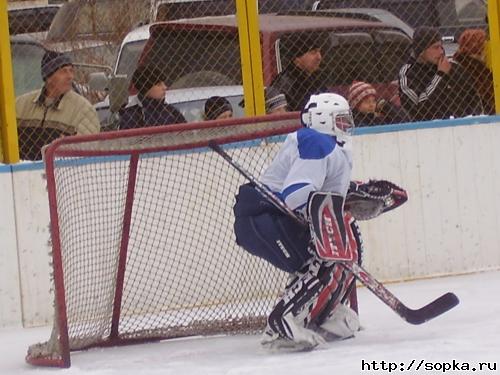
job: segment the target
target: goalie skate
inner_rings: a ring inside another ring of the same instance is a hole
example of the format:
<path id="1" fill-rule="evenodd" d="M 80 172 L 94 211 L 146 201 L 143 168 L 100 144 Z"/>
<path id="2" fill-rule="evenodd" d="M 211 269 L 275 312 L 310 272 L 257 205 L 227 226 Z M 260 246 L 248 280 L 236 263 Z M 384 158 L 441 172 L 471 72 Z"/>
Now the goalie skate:
<path id="1" fill-rule="evenodd" d="M 343 304 L 339 304 L 323 324 L 314 330 L 321 335 L 323 339 L 327 342 L 342 340 L 354 337 L 355 333 L 360 330 L 360 325 L 358 315 L 349 307 Z"/>
<path id="2" fill-rule="evenodd" d="M 291 332 L 293 332 L 293 339 L 282 336 L 268 326 L 265 331 L 261 340 L 262 347 L 271 352 L 301 352 L 310 351 L 319 345 L 326 342 L 320 334 L 309 329 L 302 327 L 295 322 L 294 318 L 289 316 L 282 318 L 288 326 Z"/>

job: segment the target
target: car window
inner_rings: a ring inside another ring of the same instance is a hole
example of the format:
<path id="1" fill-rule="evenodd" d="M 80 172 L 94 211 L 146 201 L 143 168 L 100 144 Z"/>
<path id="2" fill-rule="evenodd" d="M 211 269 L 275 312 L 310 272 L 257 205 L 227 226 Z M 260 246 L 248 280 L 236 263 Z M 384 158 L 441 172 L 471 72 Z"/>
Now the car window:
<path id="1" fill-rule="evenodd" d="M 461 24 L 465 25 L 472 24 L 478 24 L 485 23 L 485 19 L 487 14 L 486 4 L 486 0 L 455 0 L 458 18 Z"/>
<path id="2" fill-rule="evenodd" d="M 141 54 L 147 41 L 148 40 L 143 40 L 127 43 L 123 46 L 119 56 L 116 68 L 115 74 L 126 75 L 130 80 L 132 75 L 136 68 Z"/>
<path id="3" fill-rule="evenodd" d="M 40 70 L 42 55 L 46 52 L 41 46 L 35 44 L 19 43 L 11 43 L 11 50 L 13 70 L 15 91 L 15 95 L 19 96 L 25 93 L 38 89 L 42 86 L 42 80 Z"/>
<path id="4" fill-rule="evenodd" d="M 13 35 L 25 33 L 32 33 L 48 31 L 53 20 L 60 7 L 56 5 L 51 5 L 53 6 L 27 8 L 11 9 L 8 10 L 9 33 Z"/>
<path id="5" fill-rule="evenodd" d="M 184 115 L 187 122 L 193 122 L 200 121 L 204 120 L 203 116 L 204 112 L 204 107 L 206 99 L 201 99 L 199 100 L 185 101 L 172 104 Z M 224 96 L 230 102 L 233 109 L 233 117 L 239 118 L 244 116 L 244 109 L 238 104 L 242 101 L 243 97 L 242 95 L 237 95 L 233 96 Z M 168 99 L 168 92 L 167 97 Z"/>
<path id="6" fill-rule="evenodd" d="M 236 32 L 195 30 L 162 30 L 154 39 L 150 51 L 155 51 L 146 55 L 146 61 L 142 61 L 141 64 L 151 64 L 163 67 L 166 77 L 167 86 L 178 88 L 198 86 L 213 86 L 241 84 L 241 68 L 238 37 Z"/>

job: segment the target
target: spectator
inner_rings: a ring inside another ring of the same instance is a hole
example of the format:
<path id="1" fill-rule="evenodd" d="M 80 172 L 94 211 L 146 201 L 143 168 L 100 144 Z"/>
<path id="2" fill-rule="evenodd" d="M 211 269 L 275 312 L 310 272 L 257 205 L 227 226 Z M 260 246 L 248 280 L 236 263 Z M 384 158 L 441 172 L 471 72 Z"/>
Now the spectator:
<path id="1" fill-rule="evenodd" d="M 437 28 L 423 26 L 416 29 L 413 38 L 413 55 L 409 62 L 401 67 L 399 74 L 399 92 L 402 106 L 414 120 L 447 119 L 451 117 L 461 117 L 480 114 L 482 110 L 481 101 L 475 89 L 473 80 L 464 68 L 447 58 L 444 53 L 441 37 Z"/>
<path id="2" fill-rule="evenodd" d="M 321 81 L 319 74 L 319 70 L 322 59 L 321 50 L 323 39 L 318 34 L 304 33 L 296 33 L 281 37 L 280 41 L 282 56 L 289 62 L 285 68 L 274 80 L 270 86 L 277 91 L 284 94 L 290 111 L 297 111 L 301 110 L 308 100 L 311 94 L 313 94 L 326 91 Z"/>
<path id="3" fill-rule="evenodd" d="M 288 111 L 287 107 L 287 103 L 285 95 L 281 93 L 272 87 L 265 88 L 265 98 L 266 98 L 265 102 L 266 112 L 267 114 L 284 113 Z"/>
<path id="4" fill-rule="evenodd" d="M 348 99 L 353 115 L 354 121 L 356 126 L 368 126 L 397 123 L 401 123 L 409 121 L 408 115 L 404 109 L 397 107 L 390 102 L 378 97 L 377 92 L 371 84 L 360 81 L 356 81 L 349 87 Z"/>
<path id="5" fill-rule="evenodd" d="M 485 63 L 485 54 L 486 34 L 484 30 L 480 29 L 466 29 L 461 35 L 459 39 L 459 45 L 458 49 L 454 55 L 454 60 L 464 68 L 468 72 L 475 82 L 475 88 L 481 99 L 484 113 L 491 115 L 495 114 L 495 105 L 492 73 Z"/>
<path id="6" fill-rule="evenodd" d="M 100 133 L 100 126 L 97 114 L 90 102 L 80 95 L 73 91 L 74 71 L 72 60 L 65 54 L 52 51 L 47 51 L 41 59 L 41 73 L 44 83 L 42 88 L 25 94 L 16 99 L 16 112 L 21 160 L 39 160 L 43 158 L 41 150 L 43 146 L 62 136 L 69 135 Z"/>
<path id="7" fill-rule="evenodd" d="M 129 104 L 118 112 L 120 117 L 119 124 L 119 129 L 127 129 L 187 122 L 179 110 L 172 105 L 166 102 L 166 93 L 167 87 L 165 83 L 165 75 L 159 67 L 148 65 L 138 66 L 132 76 L 132 83 L 137 91 L 136 101 Z"/>
<path id="8" fill-rule="evenodd" d="M 206 100 L 204 108 L 204 116 L 205 120 L 219 120 L 231 118 L 233 117 L 233 109 L 230 103 L 226 98 L 218 96 L 212 96 Z"/>

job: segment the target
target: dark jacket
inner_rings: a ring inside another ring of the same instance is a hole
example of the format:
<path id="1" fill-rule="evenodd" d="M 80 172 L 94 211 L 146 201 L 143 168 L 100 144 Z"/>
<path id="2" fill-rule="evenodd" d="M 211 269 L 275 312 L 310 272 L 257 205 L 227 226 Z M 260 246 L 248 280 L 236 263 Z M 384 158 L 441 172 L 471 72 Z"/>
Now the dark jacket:
<path id="1" fill-rule="evenodd" d="M 373 113 L 363 113 L 354 108 L 352 111 L 354 122 L 356 127 L 374 126 L 377 125 L 393 124 L 409 122 L 410 118 L 407 112 L 402 108 L 395 106 L 394 104 L 384 100 L 379 102 L 377 106 L 380 113 L 377 114 Z"/>
<path id="2" fill-rule="evenodd" d="M 127 129 L 170 124 L 185 123 L 186 121 L 184 117 L 178 109 L 162 100 L 153 99 L 145 97 L 138 97 L 138 103 L 134 105 L 126 107 L 120 110 L 119 114 L 120 118 L 119 123 L 119 129 Z"/>
<path id="3" fill-rule="evenodd" d="M 399 73 L 399 93 L 402 106 L 414 120 L 447 119 L 451 117 L 464 117 L 468 115 L 477 115 L 482 113 L 481 101 L 475 89 L 474 81 L 463 67 L 452 61 L 452 67 L 449 74 L 438 71 L 436 65 L 425 63 L 413 62 L 403 65 Z"/>
<path id="4" fill-rule="evenodd" d="M 495 114 L 495 105 L 492 73 L 485 63 L 480 60 L 466 54 L 456 52 L 453 58 L 459 64 L 467 71 L 474 81 L 476 90 L 480 97 L 483 107 L 484 113 L 491 115 Z"/>
<path id="5" fill-rule="evenodd" d="M 319 71 L 310 75 L 292 63 L 274 79 L 270 86 L 271 87 L 279 92 L 284 94 L 286 98 L 288 106 L 288 110 L 293 111 L 301 111 L 311 95 L 327 91 L 323 84 Z"/>

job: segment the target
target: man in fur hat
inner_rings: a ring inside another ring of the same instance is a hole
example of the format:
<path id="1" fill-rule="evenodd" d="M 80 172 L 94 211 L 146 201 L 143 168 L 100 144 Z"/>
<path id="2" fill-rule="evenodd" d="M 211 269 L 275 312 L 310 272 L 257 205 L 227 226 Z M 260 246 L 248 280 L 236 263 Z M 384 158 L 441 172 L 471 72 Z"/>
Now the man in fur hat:
<path id="1" fill-rule="evenodd" d="M 437 28 L 429 27 L 420 27 L 415 30 L 412 48 L 413 55 L 408 63 L 401 68 L 399 74 L 399 92 L 402 105 L 414 120 L 422 120 L 445 119 L 477 115 L 483 112 L 481 101 L 474 87 L 474 82 L 468 72 L 456 63 L 448 59 L 444 52 L 441 36 Z"/>

